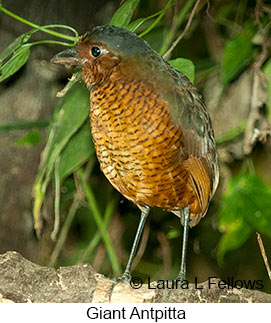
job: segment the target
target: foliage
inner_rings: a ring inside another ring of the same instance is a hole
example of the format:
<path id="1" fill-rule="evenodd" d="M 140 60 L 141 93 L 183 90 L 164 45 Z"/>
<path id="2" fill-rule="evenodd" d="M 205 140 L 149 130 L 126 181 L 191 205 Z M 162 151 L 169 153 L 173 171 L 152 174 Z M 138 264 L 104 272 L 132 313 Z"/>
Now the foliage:
<path id="1" fill-rule="evenodd" d="M 194 81 L 195 69 L 194 65 L 190 60 L 183 58 L 177 58 L 175 59 L 169 60 L 169 64 L 170 64 L 175 68 L 180 71 L 186 76 L 187 76 L 189 80 L 193 83 Z"/>
<path id="2" fill-rule="evenodd" d="M 228 40 L 225 45 L 223 58 L 221 64 L 221 78 L 223 83 L 226 84 L 233 80 L 243 69 L 246 66 L 251 63 L 252 59 L 255 54 L 254 47 L 252 41 L 252 39 L 256 32 L 256 30 L 251 21 L 248 21 L 244 29 L 239 33 L 232 39 Z"/>
<path id="3" fill-rule="evenodd" d="M 78 35 L 77 31 L 73 28 L 69 26 L 61 25 L 56 25 L 40 26 L 30 22 L 14 14 L 8 10 L 3 7 L 0 2 L 0 11 L 1 11 L 14 18 L 32 27 L 33 29 L 15 39 L 15 41 L 6 48 L 0 56 L 0 83 L 12 75 L 20 69 L 27 61 L 29 57 L 30 53 L 30 48 L 34 45 L 45 44 L 47 43 L 58 44 L 66 46 L 74 46 L 78 39 Z M 63 42 L 61 41 L 49 40 L 33 42 L 33 43 L 28 42 L 34 33 L 41 31 L 49 34 L 55 36 L 68 40 L 72 41 L 72 43 Z M 69 30 L 73 32 L 75 36 L 70 36 L 51 30 L 53 28 L 63 28 Z"/>
<path id="4" fill-rule="evenodd" d="M 76 83 L 59 103 L 59 105 L 53 117 L 49 132 L 47 143 L 42 154 L 41 165 L 40 170 L 37 176 L 33 187 L 34 205 L 34 211 L 33 215 L 35 220 L 35 227 L 39 235 L 41 228 L 40 209 L 43 203 L 48 184 L 52 177 L 56 161 L 60 158 L 60 180 L 62 180 L 73 171 L 83 164 L 94 151 L 88 129 L 85 125 L 87 118 L 89 107 L 89 97 L 88 90 L 79 83 Z M 67 155 L 71 150 L 73 151 L 72 156 Z M 82 135 L 87 139 L 81 142 Z M 83 148 L 83 152 L 79 151 Z M 76 115 L 74 112 L 76 108 Z"/>
<path id="5" fill-rule="evenodd" d="M 29 57 L 30 53 L 30 45 L 28 44 L 23 44 L 21 43 L 18 48 L 12 50 L 11 56 L 12 57 L 6 61 L 8 62 L 4 62 L 5 59 L 9 57 L 4 54 L 3 52 L 3 58 L 1 61 L 1 71 L 0 82 L 4 81 L 7 78 L 12 75 L 16 72 L 25 64 Z M 9 51 L 5 52 L 8 53 Z M 25 38 L 24 36 L 23 39 Z"/>
<path id="6" fill-rule="evenodd" d="M 223 257 L 228 251 L 236 249 L 246 242 L 250 235 L 256 231 L 265 235 L 271 237 L 271 188 L 266 185 L 258 175 L 247 173 L 234 177 L 229 184 L 228 188 L 223 197 L 221 209 L 219 213 L 219 226 L 221 230 L 225 232 L 222 237 L 218 247 L 218 259 L 220 263 L 222 263 Z"/>
<path id="7" fill-rule="evenodd" d="M 111 20 L 110 24 L 113 25 L 120 27 L 125 28 L 127 27 L 137 7 L 140 0 L 127 0 L 129 1 L 125 1 L 120 8 L 116 11 Z"/>
<path id="8" fill-rule="evenodd" d="M 26 134 L 24 137 L 17 140 L 14 143 L 15 146 L 33 146 L 41 142 L 40 132 L 37 130 L 33 130 Z"/>

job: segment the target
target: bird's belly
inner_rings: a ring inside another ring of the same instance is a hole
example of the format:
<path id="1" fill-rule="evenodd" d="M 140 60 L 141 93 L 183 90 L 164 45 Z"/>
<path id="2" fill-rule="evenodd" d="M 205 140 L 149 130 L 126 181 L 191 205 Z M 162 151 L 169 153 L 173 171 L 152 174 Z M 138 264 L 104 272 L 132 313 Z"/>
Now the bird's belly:
<path id="1" fill-rule="evenodd" d="M 128 147 L 124 147 L 120 150 L 111 147 L 104 142 L 103 146 L 95 144 L 98 158 L 100 162 L 101 169 L 107 178 L 118 191 L 127 198 L 131 200 L 136 204 L 140 205 L 157 206 L 166 209 L 172 210 L 182 208 L 189 203 L 188 196 L 185 199 L 185 193 L 187 178 L 187 171 L 177 162 L 171 165 L 163 166 L 164 163 L 163 158 L 158 152 L 149 151 L 138 147 L 132 150 Z M 144 160 L 143 155 L 147 157 Z"/>
<path id="2" fill-rule="evenodd" d="M 115 106 L 113 102 L 108 110 L 103 105 L 93 102 L 91 110 L 91 123 L 92 135 L 100 165 L 103 172 L 110 182 L 120 193 L 138 205 L 142 205 L 155 206 L 170 210 L 174 210 L 182 208 L 190 204 L 195 200 L 195 196 L 187 184 L 187 179 L 188 175 L 187 170 L 183 166 L 180 145 L 182 135 L 181 131 L 171 124 L 167 113 L 163 113 L 163 118 L 157 116 L 151 112 L 142 114 L 142 111 L 134 111 L 132 105 L 120 114 L 116 113 Z"/>

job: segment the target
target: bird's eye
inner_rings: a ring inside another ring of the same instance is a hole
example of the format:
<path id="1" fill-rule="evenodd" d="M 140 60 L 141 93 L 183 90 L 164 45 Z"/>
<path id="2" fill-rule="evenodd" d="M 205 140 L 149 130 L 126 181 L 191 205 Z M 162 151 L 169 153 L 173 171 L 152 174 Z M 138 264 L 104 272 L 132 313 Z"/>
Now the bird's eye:
<path id="1" fill-rule="evenodd" d="M 101 50 L 98 46 L 95 46 L 91 48 L 91 55 L 95 58 L 96 58 L 100 56 L 102 51 Z"/>

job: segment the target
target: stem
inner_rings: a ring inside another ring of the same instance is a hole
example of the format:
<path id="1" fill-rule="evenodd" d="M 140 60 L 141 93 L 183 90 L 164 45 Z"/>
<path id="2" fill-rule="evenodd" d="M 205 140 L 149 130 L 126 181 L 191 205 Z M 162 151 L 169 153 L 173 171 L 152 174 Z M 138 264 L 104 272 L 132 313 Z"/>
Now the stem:
<path id="1" fill-rule="evenodd" d="M 180 35 L 173 43 L 171 46 L 163 56 L 164 59 L 168 59 L 170 54 L 180 41 L 183 37 L 187 31 L 190 27 L 194 16 L 201 2 L 201 0 L 197 0 L 197 1 L 194 6 L 190 15 L 187 23 L 184 30 L 183 31 Z"/>
<path id="2" fill-rule="evenodd" d="M 101 235 L 100 231 L 97 231 L 95 235 L 89 244 L 85 251 L 83 255 L 78 259 L 77 264 L 88 262 L 88 259 L 92 254 L 94 250 L 100 241 L 101 239 Z M 103 220 L 106 231 L 109 224 L 115 205 L 116 200 L 112 198 L 107 204 L 105 210 Z"/>
<path id="3" fill-rule="evenodd" d="M 106 250 L 112 266 L 112 268 L 115 274 L 119 274 L 120 272 L 120 264 L 119 264 L 117 256 L 110 237 L 105 227 L 103 218 L 99 209 L 96 199 L 92 190 L 90 186 L 87 182 L 84 176 L 82 169 L 79 169 L 76 173 L 78 177 L 79 182 L 83 190 L 88 202 L 88 206 L 92 213 L 98 228 L 100 232 L 104 242 Z"/>
<path id="4" fill-rule="evenodd" d="M 188 0 L 184 5 L 177 17 L 175 27 L 173 24 L 172 26 L 166 37 L 165 41 L 164 41 L 161 49 L 160 50 L 160 55 L 162 55 L 165 53 L 173 39 L 176 31 L 182 23 L 186 15 L 194 4 L 195 0 Z"/>
<path id="5" fill-rule="evenodd" d="M 155 21 L 143 32 L 138 36 L 141 37 L 142 37 L 151 31 L 163 17 L 168 9 L 173 6 L 174 2 L 175 1 L 170 0 L 164 8 L 164 9 L 161 10 L 159 15 Z"/>
<path id="6" fill-rule="evenodd" d="M 257 239 L 261 253 L 262 257 L 264 261 L 265 266 L 269 277 L 271 283 L 271 271 L 267 256 L 266 255 L 266 254 L 263 242 L 261 236 L 257 231 L 256 233 Z"/>
<path id="7" fill-rule="evenodd" d="M 81 202 L 81 201 L 80 197 L 78 193 L 75 193 L 73 202 L 68 214 L 66 218 L 56 244 L 51 256 L 50 259 L 48 266 L 51 267 L 55 266 L 58 257 L 66 239 L 70 228 L 71 226 L 77 210 Z"/>
<path id="8" fill-rule="evenodd" d="M 184 5 L 182 9 L 177 18 L 177 26 L 180 26 L 184 19 L 186 15 L 191 8 L 195 2 L 195 0 L 188 0 Z"/>
<path id="9" fill-rule="evenodd" d="M 3 132 L 14 131 L 31 129 L 36 128 L 45 128 L 49 125 L 49 121 L 43 120 L 38 120 L 34 121 L 24 121 L 8 124 L 4 125 L 0 125 L 0 133 Z"/>
<path id="10" fill-rule="evenodd" d="M 59 232 L 60 220 L 60 201 L 61 189 L 59 172 L 60 156 L 58 156 L 55 162 L 55 204 L 55 216 L 53 232 L 51 234 L 51 238 L 52 240 L 56 240 L 58 232 Z"/>
<path id="11" fill-rule="evenodd" d="M 6 9 L 0 4 L 0 10 L 14 19 L 15 19 L 35 29 L 39 30 L 57 37 L 69 40 L 73 42 L 75 44 L 78 38 L 78 34 L 76 30 L 69 26 L 63 25 L 56 25 L 40 26 L 25 19 L 17 15 Z M 70 30 L 74 32 L 75 33 L 75 37 L 73 36 L 66 35 L 55 31 L 49 30 L 46 28 L 65 28 Z"/>
<path id="12" fill-rule="evenodd" d="M 50 43 L 51 44 L 56 44 L 66 46 L 74 46 L 74 43 L 68 43 L 59 41 L 49 40 L 42 40 L 44 41 L 39 41 L 31 43 L 30 42 L 31 46 L 33 45 L 46 44 Z"/>
<path id="13" fill-rule="evenodd" d="M 76 188 L 77 189 L 73 196 L 73 201 L 62 227 L 57 241 L 53 251 L 51 255 L 50 260 L 48 265 L 49 267 L 53 267 L 55 266 L 60 253 L 66 240 L 73 221 L 75 217 L 76 213 L 76 212 L 80 206 L 80 205 L 84 198 L 83 194 L 78 184 L 77 186 L 77 181 L 75 176 L 74 175 L 74 180 Z M 92 170 L 93 164 L 92 162 L 89 162 L 85 171 L 85 177 L 88 178 Z"/>

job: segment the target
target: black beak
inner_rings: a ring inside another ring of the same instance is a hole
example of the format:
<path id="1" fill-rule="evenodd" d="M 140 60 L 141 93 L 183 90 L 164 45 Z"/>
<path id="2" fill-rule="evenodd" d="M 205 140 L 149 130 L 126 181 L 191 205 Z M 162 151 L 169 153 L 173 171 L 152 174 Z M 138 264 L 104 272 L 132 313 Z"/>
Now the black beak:
<path id="1" fill-rule="evenodd" d="M 72 47 L 74 48 L 70 48 L 63 51 L 54 56 L 51 60 L 52 63 L 61 64 L 72 66 L 81 66 L 82 64 L 82 60 L 79 56 L 77 52 L 76 47 Z"/>

